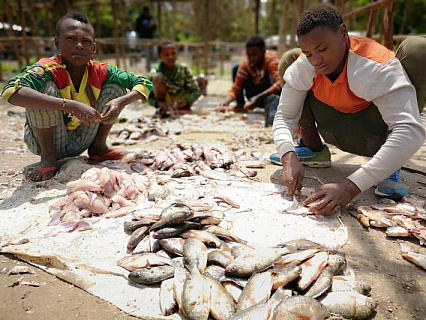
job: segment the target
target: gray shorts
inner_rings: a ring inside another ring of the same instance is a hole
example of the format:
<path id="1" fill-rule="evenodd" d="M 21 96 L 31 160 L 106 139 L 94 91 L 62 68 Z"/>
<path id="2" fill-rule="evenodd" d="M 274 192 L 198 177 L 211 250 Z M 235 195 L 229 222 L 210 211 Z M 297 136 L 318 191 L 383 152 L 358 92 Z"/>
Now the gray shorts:
<path id="1" fill-rule="evenodd" d="M 76 129 L 71 131 L 66 128 L 63 112 L 59 111 L 44 109 L 26 109 L 26 122 L 24 128 L 24 141 L 32 153 L 40 155 L 41 150 L 37 134 L 34 129 L 37 128 L 48 128 L 55 127 L 54 136 L 54 145 L 56 149 L 58 159 L 69 157 L 77 156 L 87 150 L 92 143 L 98 131 L 100 123 L 96 123 L 91 125 L 81 125 Z M 106 103 L 113 99 L 123 96 L 126 92 L 124 88 L 115 84 L 107 84 L 102 87 L 95 109 L 99 112 L 102 112 Z M 60 97 L 59 90 L 53 81 L 47 81 L 41 92 L 51 96 Z"/>

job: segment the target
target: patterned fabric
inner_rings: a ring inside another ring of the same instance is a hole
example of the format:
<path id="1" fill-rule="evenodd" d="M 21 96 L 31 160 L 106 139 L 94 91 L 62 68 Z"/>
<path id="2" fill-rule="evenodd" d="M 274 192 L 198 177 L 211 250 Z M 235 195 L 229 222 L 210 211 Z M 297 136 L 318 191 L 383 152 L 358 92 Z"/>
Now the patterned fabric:
<path id="1" fill-rule="evenodd" d="M 44 128 L 55 127 L 54 138 L 54 145 L 57 152 L 58 159 L 76 156 L 87 150 L 93 141 L 98 131 L 99 123 L 88 125 L 81 125 L 73 131 L 67 130 L 64 120 L 63 121 L 63 112 L 44 109 L 26 109 L 26 122 L 24 128 L 24 141 L 32 153 L 40 155 L 41 150 L 37 134 L 35 132 L 35 128 Z M 125 89 L 119 85 L 113 84 L 106 84 L 102 86 L 95 108 L 98 112 L 102 112 L 107 102 L 111 100 L 119 97 L 125 94 Z M 60 91 L 53 81 L 47 81 L 39 91 L 51 96 L 60 97 Z"/>
<path id="2" fill-rule="evenodd" d="M 162 61 L 158 61 L 151 72 L 150 81 L 155 73 L 161 73 L 165 76 L 166 80 L 166 85 L 168 93 L 171 97 L 183 97 L 187 99 L 189 105 L 199 98 L 201 94 L 199 87 L 195 78 L 187 66 L 178 62 L 175 63 L 175 67 L 173 71 L 170 75 L 165 75 L 163 72 Z M 149 103 L 154 106 L 157 101 L 153 94 L 149 98 Z"/>
<path id="3" fill-rule="evenodd" d="M 280 78 L 278 72 L 279 57 L 275 51 L 266 50 L 263 64 L 260 68 L 258 67 L 253 68 L 249 65 L 247 57 L 242 61 L 238 68 L 237 76 L 236 77 L 232 89 L 229 91 L 229 95 L 235 100 L 241 91 L 247 78 L 251 78 L 254 84 L 261 85 L 265 82 L 264 74 L 268 71 L 270 76 L 274 83 L 266 90 L 270 93 L 274 94 L 279 95 L 282 87 Z"/>
<path id="4" fill-rule="evenodd" d="M 8 102 L 13 93 L 23 87 L 28 87 L 40 92 L 41 90 L 48 81 L 53 81 L 58 89 L 61 97 L 67 99 L 75 100 L 90 105 L 89 99 L 85 91 L 86 85 L 90 85 L 96 99 L 99 97 L 102 86 L 106 84 L 117 84 L 129 90 L 137 90 L 143 97 L 142 101 L 145 102 L 148 98 L 149 94 L 152 90 L 152 84 L 148 79 L 120 69 L 111 65 L 92 60 L 88 62 L 85 73 L 78 90 L 74 87 L 69 74 L 66 69 L 66 65 L 62 63 L 62 59 L 61 55 L 57 55 L 49 58 L 43 58 L 33 65 L 27 67 L 19 74 L 11 79 L 2 90 L 2 98 Z M 77 118 L 71 115 L 65 115 L 68 130 L 74 130 L 82 124 Z"/>

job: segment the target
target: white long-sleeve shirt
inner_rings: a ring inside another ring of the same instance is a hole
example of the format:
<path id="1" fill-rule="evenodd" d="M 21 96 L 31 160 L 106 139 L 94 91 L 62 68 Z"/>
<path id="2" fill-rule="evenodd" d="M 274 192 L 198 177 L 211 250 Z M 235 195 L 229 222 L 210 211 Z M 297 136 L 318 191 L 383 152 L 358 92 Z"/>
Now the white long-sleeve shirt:
<path id="1" fill-rule="evenodd" d="M 349 51 L 345 67 L 342 73 L 333 84 L 323 75 L 317 73 L 306 57 L 302 54 L 286 71 L 284 77 L 286 83 L 282 90 L 280 101 L 273 125 L 273 134 L 276 147 L 280 157 L 290 151 L 294 151 L 294 145 L 293 136 L 302 112 L 304 101 L 307 95 L 308 91 L 312 90 L 316 98 L 342 112 L 351 113 L 362 110 L 369 106 L 371 101 L 376 105 L 390 132 L 385 142 L 374 156 L 366 163 L 348 177 L 362 192 L 381 181 L 403 165 L 422 145 L 425 139 L 425 130 L 422 125 L 418 108 L 415 90 L 399 60 L 395 58 L 394 53 L 371 39 L 359 37 L 349 37 Z"/>

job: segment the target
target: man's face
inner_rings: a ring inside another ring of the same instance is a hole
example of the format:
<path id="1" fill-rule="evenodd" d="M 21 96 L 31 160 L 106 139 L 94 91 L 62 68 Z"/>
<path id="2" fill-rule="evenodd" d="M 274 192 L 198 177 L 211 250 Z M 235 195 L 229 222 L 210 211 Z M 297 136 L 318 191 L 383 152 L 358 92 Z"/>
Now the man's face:
<path id="1" fill-rule="evenodd" d="M 55 39 L 55 44 L 62 56 L 64 63 L 76 66 L 85 66 L 92 57 L 96 50 L 96 46 L 94 39 L 93 31 L 90 25 L 73 19 L 68 18 L 62 22 L 59 35 Z"/>
<path id="2" fill-rule="evenodd" d="M 172 68 L 173 68 L 177 59 L 177 53 L 174 45 L 167 45 L 162 48 L 160 54 L 159 53 L 159 58 L 167 67 Z"/>
<path id="3" fill-rule="evenodd" d="M 246 49 L 246 51 L 247 55 L 249 64 L 251 68 L 255 67 L 259 67 L 263 64 L 265 53 L 265 48 L 261 49 L 257 47 L 250 47 Z"/>
<path id="4" fill-rule="evenodd" d="M 313 29 L 308 33 L 299 37 L 299 43 L 303 53 L 305 54 L 308 60 L 315 68 L 318 73 L 325 75 L 329 75 L 335 73 L 339 74 L 342 70 L 344 65 L 342 62 L 345 57 L 347 48 L 347 42 L 346 29 L 343 25 L 336 31 L 328 27 L 319 26 Z"/>

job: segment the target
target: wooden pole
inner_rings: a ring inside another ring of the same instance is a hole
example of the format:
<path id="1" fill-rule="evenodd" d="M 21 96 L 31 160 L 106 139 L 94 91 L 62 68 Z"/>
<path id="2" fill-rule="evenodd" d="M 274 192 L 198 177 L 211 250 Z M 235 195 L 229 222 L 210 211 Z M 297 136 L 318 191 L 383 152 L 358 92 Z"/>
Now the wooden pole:
<path id="1" fill-rule="evenodd" d="M 260 4 L 260 0 L 255 0 L 255 6 L 254 10 L 255 18 L 255 29 L 254 31 L 257 36 L 259 33 L 259 16 Z"/>
<path id="2" fill-rule="evenodd" d="M 206 76 L 209 74 L 209 48 L 210 30 L 209 15 L 210 9 L 209 0 L 207 0 L 205 4 L 204 12 L 205 22 L 203 28 L 204 26 L 204 68 Z"/>
<path id="3" fill-rule="evenodd" d="M 377 17 L 377 9 L 374 9 L 370 11 L 370 13 L 367 26 L 367 31 L 366 35 L 369 39 L 370 38 L 373 36 L 375 29 Z M 372 0 L 372 2 L 378 1 L 376 0 Z"/>
<path id="4" fill-rule="evenodd" d="M 9 37 L 13 38 L 14 36 L 12 27 L 13 23 L 13 14 L 12 9 L 8 0 L 4 0 L 4 7 L 8 22 L 10 26 L 8 30 Z M 18 64 L 18 69 L 22 71 L 22 62 L 21 57 L 18 46 L 16 41 L 12 41 L 12 44 L 14 51 Z"/>
<path id="5" fill-rule="evenodd" d="M 394 4 L 392 0 L 386 7 L 385 7 L 383 19 L 383 26 L 384 44 L 388 49 L 393 50 L 393 18 Z"/>
<path id="6" fill-rule="evenodd" d="M 220 36 L 220 40 L 223 40 L 224 36 L 223 29 L 224 31 L 223 24 L 223 18 L 224 14 L 223 13 L 224 9 L 223 8 L 224 4 L 222 0 L 218 0 L 219 4 L 218 3 L 219 9 L 219 26 L 220 30 L 219 34 Z M 224 46 L 222 42 L 220 42 L 220 75 L 223 76 L 224 74 Z"/>
<path id="7" fill-rule="evenodd" d="M 32 32 L 32 37 L 37 37 L 39 36 L 39 32 L 36 21 L 33 14 L 35 10 L 34 11 L 33 1 L 31 0 L 27 0 L 27 4 L 29 9 L 28 12 L 28 16 L 30 17 Z M 38 43 L 36 39 L 33 38 L 32 42 L 35 49 L 36 57 L 38 61 L 41 58 L 40 49 L 39 47 L 40 43 Z"/>
<path id="8" fill-rule="evenodd" d="M 372 3 L 356 10 L 343 14 L 343 19 L 348 19 L 354 16 L 356 16 L 362 13 L 364 13 L 370 11 L 374 9 L 377 9 L 386 5 L 391 2 L 396 1 L 394 0 L 379 0 L 379 1 Z"/>
<path id="9" fill-rule="evenodd" d="M 114 44 L 114 48 L 116 64 L 118 66 L 120 65 L 119 56 L 118 38 L 117 33 L 117 25 L 115 7 L 115 0 L 111 0 L 111 5 L 113 20 L 113 30 Z"/>
<path id="10" fill-rule="evenodd" d="M 126 46 L 126 42 L 125 35 L 127 26 L 126 11 L 126 6 L 124 0 L 120 0 L 120 8 L 121 6 L 120 15 L 120 20 L 121 34 L 121 38 L 125 39 L 124 45 L 123 42 L 120 46 L 120 55 L 122 60 L 123 68 L 127 70 L 127 61 Z M 122 52 L 122 57 L 121 55 Z"/>
<path id="11" fill-rule="evenodd" d="M 286 40 L 288 24 L 288 13 L 289 1 L 287 0 L 283 0 L 282 5 L 282 10 L 280 19 L 279 34 L 279 42 L 278 51 L 279 55 L 281 55 L 286 51 L 287 47 Z"/>
<path id="12" fill-rule="evenodd" d="M 276 33 L 277 28 L 276 13 L 276 9 L 277 5 L 276 0 L 272 0 L 271 2 L 270 19 L 270 29 L 269 31 L 271 35 Z"/>
<path id="13" fill-rule="evenodd" d="M 18 4 L 18 8 L 21 26 L 22 28 L 22 41 L 21 43 L 24 57 L 27 65 L 30 65 L 30 61 L 29 57 L 28 46 L 27 36 L 26 29 L 26 23 L 23 10 L 21 1 L 19 1 Z"/>
<path id="14" fill-rule="evenodd" d="M 157 19 L 158 23 L 157 27 L 158 33 L 158 38 L 161 39 L 162 39 L 162 16 L 161 7 L 162 9 L 161 1 L 158 1 L 157 4 Z"/>

